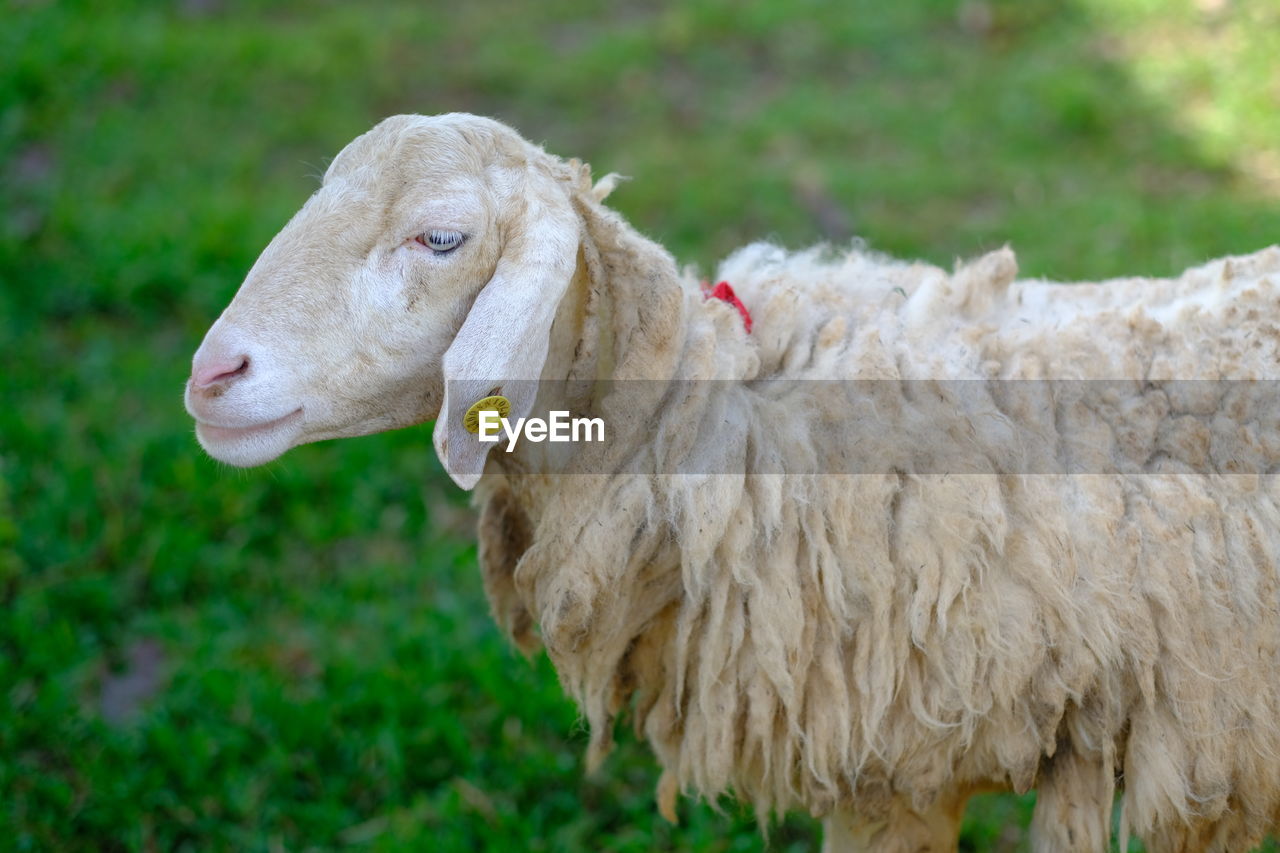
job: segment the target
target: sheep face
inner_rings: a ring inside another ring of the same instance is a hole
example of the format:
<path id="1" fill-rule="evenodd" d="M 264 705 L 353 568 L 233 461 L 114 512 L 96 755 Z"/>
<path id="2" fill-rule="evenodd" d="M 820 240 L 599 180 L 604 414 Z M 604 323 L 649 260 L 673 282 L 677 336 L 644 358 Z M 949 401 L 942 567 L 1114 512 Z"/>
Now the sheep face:
<path id="1" fill-rule="evenodd" d="M 401 116 L 388 119 L 347 146 L 328 168 L 322 186 L 264 250 L 233 300 L 196 351 L 185 397 L 200 443 L 211 456 L 238 467 L 261 464 L 304 442 L 376 432 L 422 422 L 445 410 L 457 422 L 472 400 L 459 400 L 451 413 L 447 388 L 459 383 L 489 390 L 511 379 L 538 378 L 555 309 L 575 268 L 578 228 L 567 193 L 552 176 L 556 161 L 495 121 L 457 115 L 437 117 Z M 451 472 L 466 460 L 473 484 L 488 445 L 464 444 L 441 422 L 436 429 L 436 445 Z"/>

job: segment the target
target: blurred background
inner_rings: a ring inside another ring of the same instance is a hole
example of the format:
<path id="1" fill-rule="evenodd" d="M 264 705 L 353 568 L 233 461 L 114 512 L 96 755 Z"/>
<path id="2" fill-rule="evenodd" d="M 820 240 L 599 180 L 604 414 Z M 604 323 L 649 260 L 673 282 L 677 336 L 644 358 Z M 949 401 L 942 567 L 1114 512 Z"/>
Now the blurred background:
<path id="1" fill-rule="evenodd" d="M 268 467 L 242 473 L 203 457 L 180 399 L 192 352 L 263 246 L 312 191 L 331 156 L 388 113 L 466 111 L 502 118 L 555 153 L 633 176 L 610 200 L 641 229 L 708 274 L 730 248 L 764 236 L 793 247 L 860 236 L 876 249 L 944 264 L 1010 242 L 1026 275 L 1068 279 L 1175 272 L 1192 263 L 1280 242 L 1280 5 L 1273 0 L 853 0 L 691 0 L 682 3 L 502 2 L 9 2 L 0 4 L 0 844 L 15 850 L 763 850 L 752 816 L 732 804 L 682 803 L 679 826 L 664 824 L 653 808 L 654 760 L 629 736 L 596 779 L 582 776 L 583 726 L 545 659 L 523 660 L 495 632 L 480 588 L 466 498 L 441 475 L 426 428 L 300 448 Z M 986 796 L 969 809 L 963 850 L 1024 850 L 1032 798 Z M 769 850 L 814 850 L 817 825 L 797 815 L 774 823 Z"/>

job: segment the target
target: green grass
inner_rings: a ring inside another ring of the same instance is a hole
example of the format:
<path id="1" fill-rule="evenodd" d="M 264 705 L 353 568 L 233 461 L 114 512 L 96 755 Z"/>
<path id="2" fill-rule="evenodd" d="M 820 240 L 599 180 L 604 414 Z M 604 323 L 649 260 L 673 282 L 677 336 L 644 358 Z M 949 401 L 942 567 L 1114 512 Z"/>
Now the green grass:
<path id="1" fill-rule="evenodd" d="M 628 737 L 597 779 L 582 776 L 583 727 L 544 658 L 526 663 L 496 635 L 480 590 L 464 497 L 442 477 L 425 428 L 301 449 L 262 470 L 235 472 L 200 455 L 179 398 L 192 351 L 261 248 L 311 191 L 329 156 L 380 117 L 395 112 L 473 111 L 502 117 L 554 151 L 634 176 L 614 201 L 637 225 L 704 270 L 735 245 L 767 235 L 793 246 L 858 234 L 877 249 L 944 262 L 1012 242 L 1026 274 L 1065 278 L 1169 273 L 1193 262 L 1280 241 L 1279 11 L 1269 0 L 1170 5 L 1149 0 L 852 3 L 700 1 L 606 13 L 585 0 L 538 3 L 283 3 L 190 0 L 174 3 L 10 3 L 0 33 L 0 357 L 0 849 L 761 850 L 751 814 L 684 801 L 679 827 L 663 824 L 651 804 L 657 771 L 645 749 Z M 1031 798 L 984 797 L 969 810 L 965 849 L 1024 849 Z M 813 849 L 815 823 L 795 815 L 773 827 L 770 850 Z"/>

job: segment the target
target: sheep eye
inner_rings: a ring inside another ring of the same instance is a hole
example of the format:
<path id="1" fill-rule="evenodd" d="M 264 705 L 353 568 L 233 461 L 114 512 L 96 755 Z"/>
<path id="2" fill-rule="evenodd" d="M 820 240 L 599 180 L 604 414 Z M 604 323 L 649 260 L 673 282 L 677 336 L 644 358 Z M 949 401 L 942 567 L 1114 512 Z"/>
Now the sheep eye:
<path id="1" fill-rule="evenodd" d="M 456 248 L 463 242 L 464 236 L 461 232 L 446 230 L 437 230 L 433 229 L 416 237 L 417 242 L 439 254 L 444 254 Z"/>

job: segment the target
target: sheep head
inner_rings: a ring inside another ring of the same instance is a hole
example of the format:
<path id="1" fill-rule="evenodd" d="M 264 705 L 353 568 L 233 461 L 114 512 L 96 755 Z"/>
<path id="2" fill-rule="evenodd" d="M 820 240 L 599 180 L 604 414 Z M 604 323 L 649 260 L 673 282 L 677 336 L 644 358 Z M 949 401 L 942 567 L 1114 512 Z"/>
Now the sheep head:
<path id="1" fill-rule="evenodd" d="M 475 485 L 489 447 L 461 426 L 469 405 L 492 392 L 509 396 L 515 417 L 527 414 L 533 405 L 534 383 L 545 364 L 552 321 L 576 268 L 582 228 L 572 201 L 574 170 L 496 121 L 456 114 L 436 117 L 395 116 L 351 142 L 330 164 L 320 188 L 263 251 L 236 295 L 197 349 L 184 398 L 201 444 L 209 454 L 231 466 L 262 465 L 301 443 L 366 434 L 437 419 L 433 441 L 448 471 L 464 489 Z"/>

